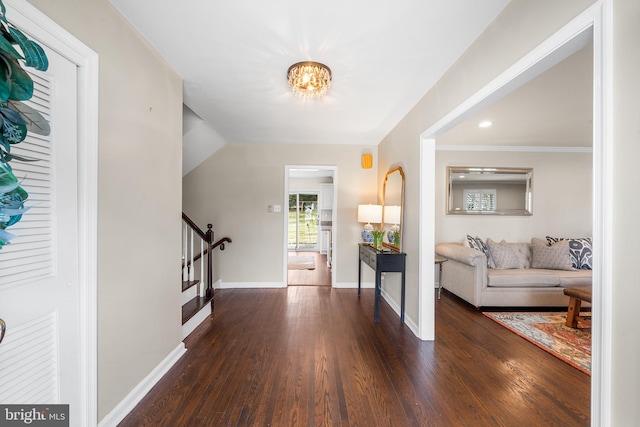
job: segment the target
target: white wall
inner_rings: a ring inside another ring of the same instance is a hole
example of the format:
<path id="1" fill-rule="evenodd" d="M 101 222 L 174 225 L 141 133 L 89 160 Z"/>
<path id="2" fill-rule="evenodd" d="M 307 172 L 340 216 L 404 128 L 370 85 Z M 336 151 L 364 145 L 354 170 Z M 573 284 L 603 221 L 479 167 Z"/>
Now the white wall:
<path id="1" fill-rule="evenodd" d="M 461 242 L 468 234 L 486 239 L 528 242 L 533 237 L 543 238 L 548 235 L 562 237 L 591 237 L 592 161 L 591 153 L 490 152 L 464 151 L 436 151 L 436 224 L 435 239 L 436 243 L 447 241 Z M 513 167 L 533 167 L 533 216 L 446 215 L 446 166 Z"/>
<path id="2" fill-rule="evenodd" d="M 375 147 L 363 146 L 275 144 L 229 144 L 219 150 L 183 178 L 183 209 L 198 224 L 213 223 L 216 239 L 227 235 L 234 241 L 222 252 L 218 251 L 214 253 L 215 280 L 221 280 L 225 286 L 286 285 L 286 279 L 283 275 L 285 238 L 284 233 L 284 217 L 286 209 L 279 213 L 268 213 L 267 205 L 280 204 L 286 206 L 284 193 L 285 165 L 315 165 L 338 166 L 334 189 L 337 193 L 337 219 L 334 225 L 334 251 L 337 256 L 335 263 L 337 285 L 348 285 L 357 283 L 358 244 L 362 227 L 357 221 L 357 204 L 376 202 L 377 152 Z M 365 170 L 361 168 L 360 157 L 365 150 L 374 154 L 374 169 Z M 371 280 L 372 274 L 364 279 Z"/>
<path id="3" fill-rule="evenodd" d="M 98 416 L 101 420 L 181 342 L 180 283 L 181 142 L 182 126 L 182 81 L 172 68 L 150 47 L 106 0 L 70 1 L 31 0 L 30 2 L 100 55 L 99 86 L 98 303 Z"/>

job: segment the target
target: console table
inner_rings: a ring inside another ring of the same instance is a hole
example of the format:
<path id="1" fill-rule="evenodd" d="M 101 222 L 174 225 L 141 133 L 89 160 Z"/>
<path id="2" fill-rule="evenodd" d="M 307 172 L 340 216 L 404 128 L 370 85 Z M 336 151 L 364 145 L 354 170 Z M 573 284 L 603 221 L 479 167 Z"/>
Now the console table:
<path id="1" fill-rule="evenodd" d="M 400 313 L 401 322 L 404 322 L 405 300 L 405 280 L 406 254 L 388 249 L 379 250 L 370 245 L 362 242 L 359 246 L 358 277 L 358 297 L 361 293 L 361 272 L 362 262 L 372 268 L 375 272 L 374 321 L 378 323 L 378 304 L 381 291 L 381 277 L 383 272 L 394 272 L 401 273 L 402 277 L 401 282 L 401 315 Z"/>

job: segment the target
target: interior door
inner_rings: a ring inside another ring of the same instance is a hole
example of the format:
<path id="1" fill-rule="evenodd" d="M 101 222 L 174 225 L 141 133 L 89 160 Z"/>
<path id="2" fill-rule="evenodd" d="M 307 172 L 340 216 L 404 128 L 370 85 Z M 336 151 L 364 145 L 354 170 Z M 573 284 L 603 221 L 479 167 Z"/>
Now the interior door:
<path id="1" fill-rule="evenodd" d="M 25 178 L 21 186 L 29 192 L 27 206 L 33 207 L 9 231 L 18 236 L 0 250 L 0 316 L 6 324 L 6 334 L 0 346 L 0 401 L 4 404 L 69 404 L 71 425 L 77 425 L 80 415 L 81 402 L 80 323 L 78 241 L 77 132 L 77 70 L 75 65 L 46 47 L 45 43 L 38 42 L 45 48 L 50 64 L 48 71 L 32 73 L 35 86 L 34 96 L 28 103 L 39 111 L 49 120 L 52 131 L 48 137 L 29 135 L 25 141 L 15 146 L 16 153 L 41 159 L 35 163 L 20 163 L 14 160 L 12 166 L 17 176 Z"/>

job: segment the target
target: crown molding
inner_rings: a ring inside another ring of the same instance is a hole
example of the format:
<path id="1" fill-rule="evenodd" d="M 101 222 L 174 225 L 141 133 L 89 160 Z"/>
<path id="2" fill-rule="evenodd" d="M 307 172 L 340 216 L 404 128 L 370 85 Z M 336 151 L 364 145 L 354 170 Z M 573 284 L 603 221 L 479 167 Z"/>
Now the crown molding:
<path id="1" fill-rule="evenodd" d="M 548 146 L 500 146 L 478 145 L 435 145 L 435 151 L 474 151 L 497 152 L 528 152 L 551 153 L 593 153 L 593 147 L 570 147 Z"/>

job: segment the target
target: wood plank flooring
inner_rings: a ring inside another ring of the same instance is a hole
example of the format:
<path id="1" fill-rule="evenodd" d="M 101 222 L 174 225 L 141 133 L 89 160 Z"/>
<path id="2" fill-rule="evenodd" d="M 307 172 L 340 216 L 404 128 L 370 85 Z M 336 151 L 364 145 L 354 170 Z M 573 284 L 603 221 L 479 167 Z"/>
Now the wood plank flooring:
<path id="1" fill-rule="evenodd" d="M 566 364 L 507 330 L 445 292 L 436 306 L 436 342 L 419 341 L 384 301 L 380 305 L 380 323 L 373 323 L 373 289 L 364 289 L 360 299 L 355 289 L 337 289 L 326 287 L 295 286 L 284 289 L 240 289 L 216 291 L 216 312 L 185 340 L 188 351 L 120 425 L 125 426 L 525 426 L 588 426 L 590 422 L 590 377 Z"/>
<path id="2" fill-rule="evenodd" d="M 290 252 L 291 254 L 301 256 L 314 256 L 316 269 L 312 270 L 288 270 L 288 286 L 306 286 L 310 285 L 317 286 L 331 286 L 331 271 L 327 265 L 327 255 L 322 255 L 318 252 L 299 252 Z"/>

